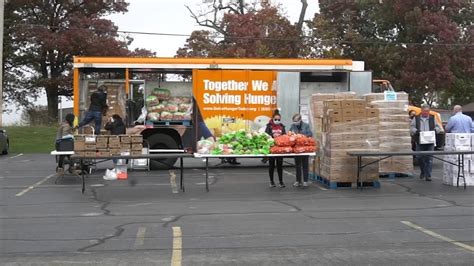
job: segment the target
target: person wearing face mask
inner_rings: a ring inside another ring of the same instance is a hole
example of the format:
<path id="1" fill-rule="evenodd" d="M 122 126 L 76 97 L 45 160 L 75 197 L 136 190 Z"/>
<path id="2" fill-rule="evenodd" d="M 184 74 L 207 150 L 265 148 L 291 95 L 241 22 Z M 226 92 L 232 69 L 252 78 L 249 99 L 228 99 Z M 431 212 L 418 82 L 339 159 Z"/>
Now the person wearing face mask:
<path id="1" fill-rule="evenodd" d="M 308 174 L 309 156 L 295 156 L 296 174 L 296 181 L 292 186 L 298 187 L 302 186 L 307 188 L 308 184 Z M 290 128 L 291 132 L 304 135 L 308 137 L 312 137 L 313 135 L 309 125 L 303 122 L 300 114 L 295 114 L 292 118 L 293 123 Z M 301 182 L 302 177 L 303 175 L 303 182 Z"/>
<path id="2" fill-rule="evenodd" d="M 275 165 L 276 163 L 277 172 L 279 180 L 279 187 L 284 189 L 285 185 L 283 182 L 283 157 L 269 157 L 269 168 L 270 186 L 271 188 L 276 187 L 274 180 L 274 175 Z M 278 110 L 275 110 L 274 114 L 273 114 L 272 118 L 266 126 L 265 132 L 273 138 L 286 134 L 285 127 L 281 122 L 281 116 Z"/>
<path id="3" fill-rule="evenodd" d="M 430 115 L 430 108 L 427 104 L 422 105 L 422 110 L 420 114 L 416 116 L 411 122 L 410 133 L 414 137 L 416 145 L 416 151 L 433 151 L 436 143 L 426 144 L 420 144 L 420 132 L 429 131 L 435 131 L 436 133 L 440 133 L 443 131 L 435 121 L 434 116 Z M 420 170 L 420 179 L 426 179 L 426 181 L 431 181 L 432 166 L 433 156 L 424 156 L 418 155 L 417 158 L 419 164 Z"/>

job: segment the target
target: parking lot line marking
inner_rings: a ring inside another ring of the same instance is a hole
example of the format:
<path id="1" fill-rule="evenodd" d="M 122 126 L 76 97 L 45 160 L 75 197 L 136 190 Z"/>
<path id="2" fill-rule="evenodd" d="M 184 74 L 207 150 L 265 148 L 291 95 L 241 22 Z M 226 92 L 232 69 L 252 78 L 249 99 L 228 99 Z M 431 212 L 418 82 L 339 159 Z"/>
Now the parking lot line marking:
<path id="1" fill-rule="evenodd" d="M 21 196 L 25 194 L 36 187 L 40 185 L 46 181 L 50 178 L 54 176 L 55 176 L 55 174 L 51 174 L 53 175 L 50 175 L 41 180 L 36 183 L 32 185 L 20 192 L 15 195 L 16 196 L 18 197 Z"/>
<path id="2" fill-rule="evenodd" d="M 21 153 L 19 154 L 11 157 L 8 159 L 13 159 L 17 158 L 21 156 L 23 156 L 23 154 Z"/>
<path id="3" fill-rule="evenodd" d="M 181 266 L 182 262 L 182 234 L 181 227 L 177 226 L 173 226 L 172 228 L 173 232 L 173 249 L 172 253 L 171 266 Z"/>
<path id="4" fill-rule="evenodd" d="M 178 194 L 178 188 L 176 182 L 176 175 L 173 170 L 171 170 L 169 171 L 170 175 L 170 182 L 172 190 L 172 193 L 176 194 L 177 192 Z"/>
<path id="5" fill-rule="evenodd" d="M 409 221 L 402 221 L 400 222 L 410 227 L 418 230 L 426 234 L 439 239 L 450 243 L 457 246 L 465 249 L 471 252 L 474 252 L 474 246 L 472 246 L 456 241 L 452 239 L 439 234 L 430 230 L 424 228 L 420 226 Z"/>
<path id="6" fill-rule="evenodd" d="M 134 248 L 136 248 L 143 245 L 144 243 L 144 239 L 146 231 L 146 227 L 139 227 L 137 232 L 136 239 L 134 244 Z"/>

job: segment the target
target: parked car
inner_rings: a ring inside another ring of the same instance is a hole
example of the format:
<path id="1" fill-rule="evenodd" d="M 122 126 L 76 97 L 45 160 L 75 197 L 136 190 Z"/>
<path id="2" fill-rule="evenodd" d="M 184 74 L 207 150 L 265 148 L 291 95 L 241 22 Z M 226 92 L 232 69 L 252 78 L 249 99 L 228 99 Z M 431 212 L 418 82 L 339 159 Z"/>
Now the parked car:
<path id="1" fill-rule="evenodd" d="M 9 148 L 9 139 L 5 129 L 0 129 L 0 150 L 1 154 L 8 154 Z"/>

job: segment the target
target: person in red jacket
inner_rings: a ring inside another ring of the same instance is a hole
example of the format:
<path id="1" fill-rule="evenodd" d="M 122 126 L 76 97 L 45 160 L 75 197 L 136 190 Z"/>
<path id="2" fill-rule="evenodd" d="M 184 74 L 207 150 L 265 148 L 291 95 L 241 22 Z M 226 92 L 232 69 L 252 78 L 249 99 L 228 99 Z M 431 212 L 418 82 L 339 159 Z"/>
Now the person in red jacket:
<path id="1" fill-rule="evenodd" d="M 283 157 L 269 157 L 269 168 L 270 186 L 271 188 L 276 187 L 274 180 L 274 177 L 275 163 L 276 165 L 279 181 L 279 187 L 284 189 L 285 185 L 283 182 Z M 286 134 L 285 127 L 281 122 L 281 116 L 278 110 L 275 110 L 274 114 L 273 114 L 272 118 L 267 125 L 265 131 L 268 134 L 273 138 Z"/>

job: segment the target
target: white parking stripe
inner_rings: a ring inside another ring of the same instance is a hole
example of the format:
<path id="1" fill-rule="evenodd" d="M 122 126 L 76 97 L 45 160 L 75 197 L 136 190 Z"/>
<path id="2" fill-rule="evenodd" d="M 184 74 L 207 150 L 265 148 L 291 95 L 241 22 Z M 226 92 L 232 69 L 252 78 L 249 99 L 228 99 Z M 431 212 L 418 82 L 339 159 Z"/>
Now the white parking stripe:
<path id="1" fill-rule="evenodd" d="M 137 232 L 136 239 L 134 244 L 134 248 L 136 248 L 143 245 L 144 244 L 144 240 L 146 231 L 146 228 L 144 227 L 139 227 Z"/>
<path id="2" fill-rule="evenodd" d="M 169 171 L 170 175 L 170 182 L 172 190 L 172 193 L 176 194 L 177 192 L 178 194 L 178 188 L 176 182 L 176 175 L 174 171 L 172 170 Z"/>
<path id="3" fill-rule="evenodd" d="M 431 236 L 436 238 L 450 243 L 457 246 L 465 249 L 471 252 L 474 252 L 474 246 L 472 246 L 456 241 L 452 239 L 439 234 L 432 231 L 424 228 L 409 221 L 402 221 L 400 222 L 410 227 L 420 231 Z"/>
<path id="4" fill-rule="evenodd" d="M 23 156 L 23 154 L 21 153 L 19 154 L 11 157 L 8 159 L 13 159 L 17 158 L 21 156 Z"/>
<path id="5" fill-rule="evenodd" d="M 40 185 L 46 181 L 50 178 L 54 176 L 55 176 L 55 174 L 51 174 L 53 175 L 50 175 L 41 180 L 25 189 L 22 191 L 16 194 L 17 197 L 24 195 L 26 193 L 31 190 Z"/>

